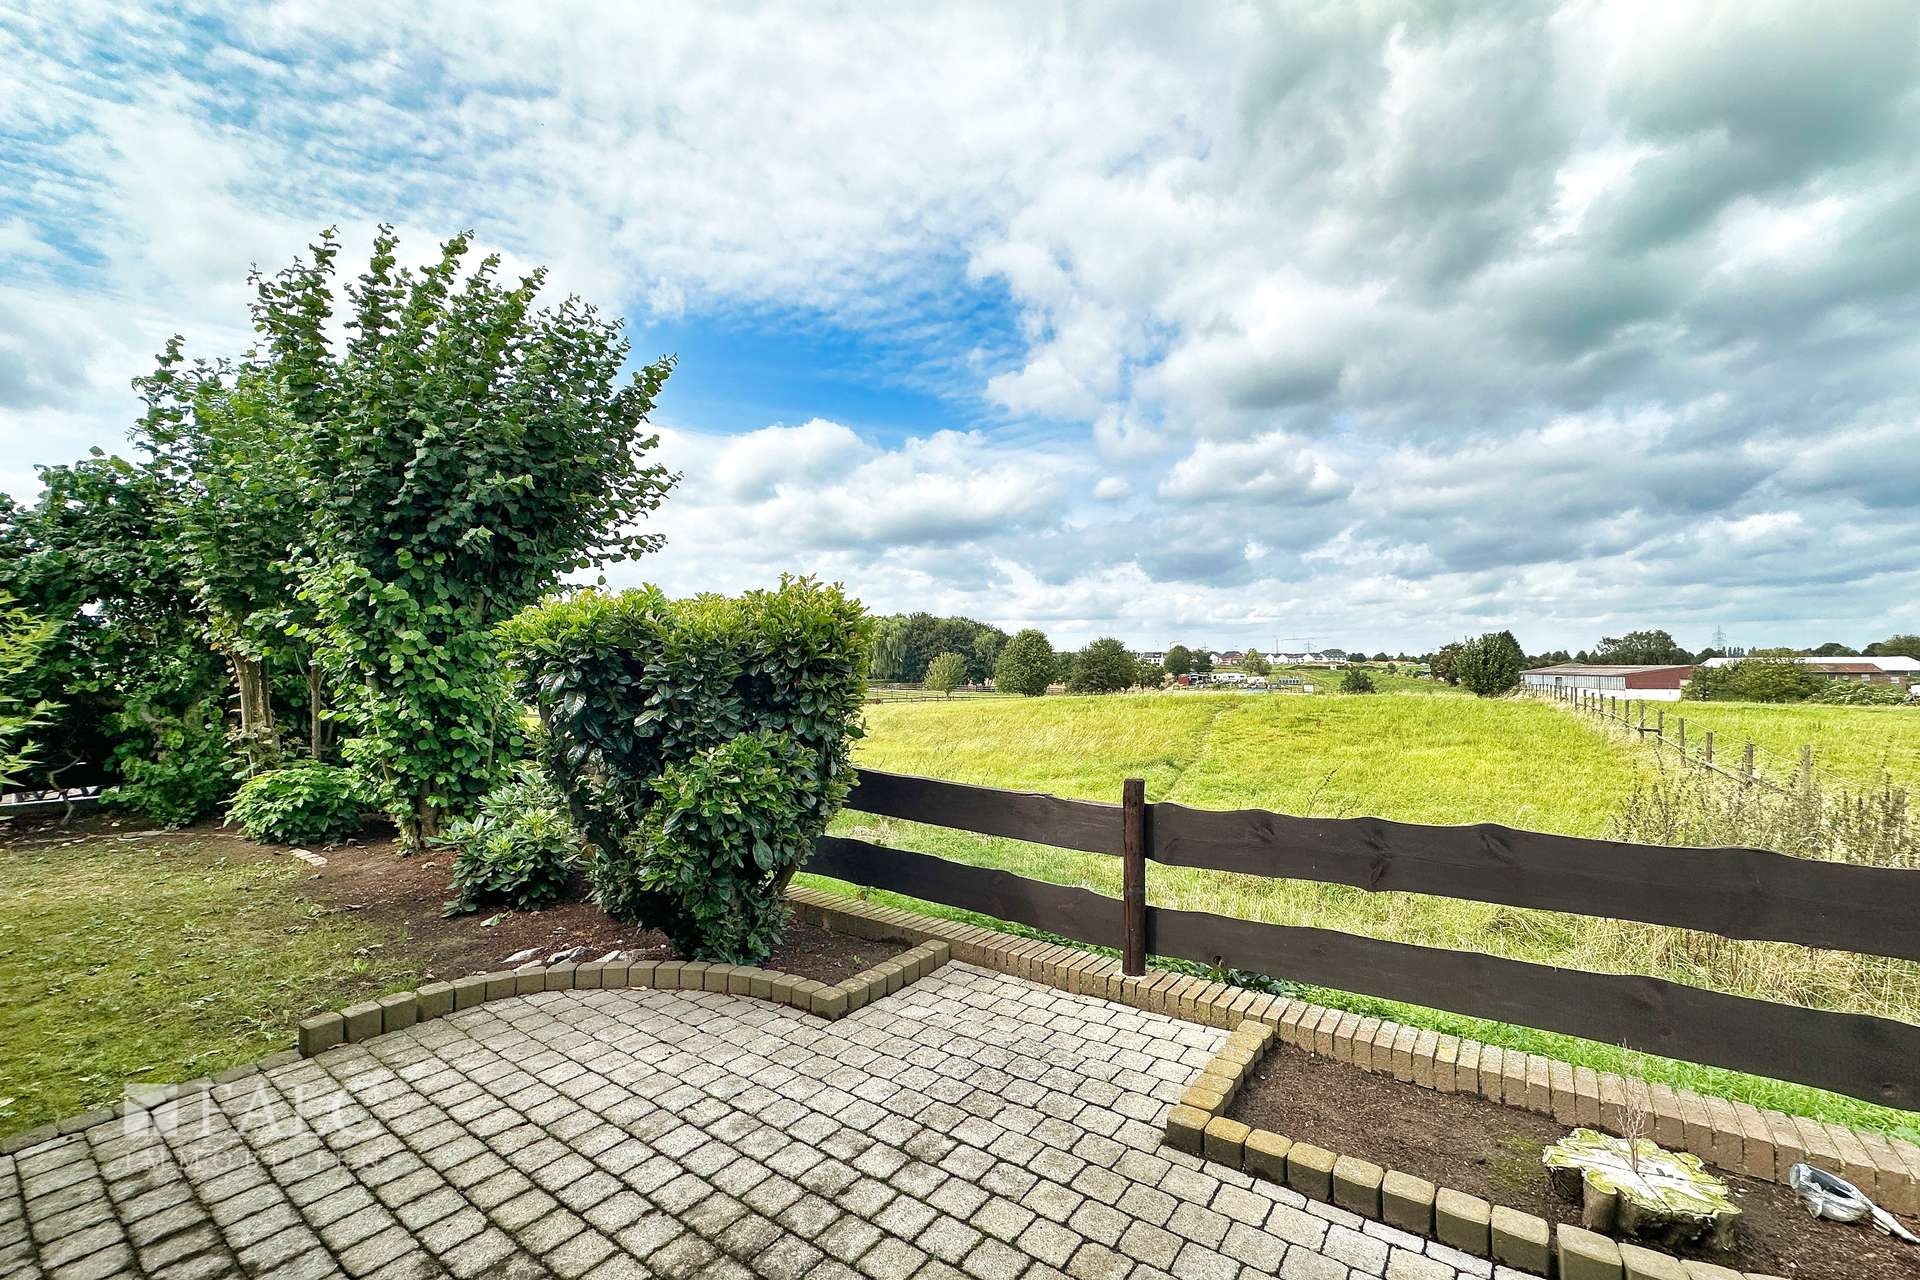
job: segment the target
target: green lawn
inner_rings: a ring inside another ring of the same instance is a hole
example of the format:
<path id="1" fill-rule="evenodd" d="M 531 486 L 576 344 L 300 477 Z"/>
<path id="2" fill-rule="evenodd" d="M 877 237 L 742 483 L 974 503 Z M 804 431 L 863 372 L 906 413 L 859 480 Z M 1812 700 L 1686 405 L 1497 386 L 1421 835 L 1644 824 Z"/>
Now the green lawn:
<path id="1" fill-rule="evenodd" d="M 1254 807 L 1299 814 L 1384 817 L 1433 825 L 1485 821 L 1568 834 L 1603 835 L 1649 760 L 1636 744 L 1539 699 L 1488 700 L 1418 693 L 1317 697 L 1192 693 L 870 707 L 857 759 L 870 767 L 1115 802 L 1123 777 L 1144 776 L 1149 798 L 1212 808 Z M 1693 947 L 1680 931 L 1421 896 L 1158 867 L 1149 874 L 1149 898 L 1157 904 L 1287 924 L 1312 924 L 1371 936 L 1599 971 L 1643 973 L 1776 999 L 1783 989 L 1816 1005 L 1920 1018 L 1920 966 L 1752 942 Z M 851 813 L 836 820 L 836 831 L 1118 896 L 1119 860 Z M 1654 1061 L 1646 1073 L 1686 1087 L 1849 1123 L 1920 1137 L 1920 1118 L 1809 1089 L 1691 1065 Z M 1392 1007 L 1398 1018 L 1616 1071 L 1626 1065 L 1621 1049 L 1432 1011 Z M 1380 1011 L 1384 1003 L 1343 993 L 1315 992 L 1325 1004 Z"/>
<path id="2" fill-rule="evenodd" d="M 306 870 L 289 859 L 226 859 L 192 836 L 141 839 L 98 833 L 76 844 L 0 845 L 0 1134 L 23 1129 L 118 1100 L 128 1081 L 171 1082 L 219 1071 L 289 1045 L 295 1022 L 321 1008 L 416 985 L 417 974 L 393 940 L 344 916 L 324 914 L 288 886 Z"/>

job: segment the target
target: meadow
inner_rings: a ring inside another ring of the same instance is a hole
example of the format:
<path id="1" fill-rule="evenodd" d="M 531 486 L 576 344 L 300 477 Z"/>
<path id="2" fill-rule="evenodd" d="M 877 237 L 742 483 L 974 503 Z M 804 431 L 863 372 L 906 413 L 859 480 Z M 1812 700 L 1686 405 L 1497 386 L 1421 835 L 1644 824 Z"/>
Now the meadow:
<path id="1" fill-rule="evenodd" d="M 1715 733 L 1717 756 L 1729 766 L 1736 765 L 1744 742 L 1753 741 L 1759 769 L 1770 776 L 1785 777 L 1797 767 L 1801 745 L 1812 745 L 1816 767 L 1824 779 L 1856 787 L 1875 786 L 1882 777 L 1911 791 L 1920 788 L 1920 709 L 1903 707 L 1839 706 L 1813 704 L 1784 705 L 1708 702 L 1682 702 L 1666 706 L 1667 732 L 1673 735 L 1676 717 L 1685 717 L 1690 750 L 1697 750 L 1706 732 Z"/>
<path id="2" fill-rule="evenodd" d="M 1148 798 L 1211 808 L 1253 807 L 1316 816 L 1372 815 L 1433 825 L 1486 821 L 1572 835 L 1607 836 L 1629 798 L 1659 769 L 1649 746 L 1544 700 L 1458 697 L 1422 691 L 1366 697 L 1179 693 L 870 706 L 857 760 L 872 767 L 1088 799 L 1115 801 L 1125 776 L 1145 778 Z M 1153 903 L 1285 924 L 1309 924 L 1383 938 L 1599 971 L 1641 973 L 1777 1000 L 1920 1020 L 1920 966 L 1775 944 L 1727 942 L 1697 933 L 1437 898 L 1174 868 L 1154 868 L 1147 879 Z M 850 813 L 835 823 L 840 832 L 1118 896 L 1119 860 Z M 1692 1065 L 1636 1060 L 1642 1072 L 1705 1092 L 1918 1136 L 1920 1118 L 1812 1090 Z M 1853 708 L 1782 708 L 1700 704 L 1734 731 L 1791 751 L 1800 738 L 1838 745 L 1868 731 L 1898 745 L 1920 717 L 1885 725 Z M 1621 1049 L 1338 993 L 1315 992 L 1321 999 L 1610 1069 L 1623 1064 Z M 1865 759 L 1858 746 L 1837 768 Z"/>

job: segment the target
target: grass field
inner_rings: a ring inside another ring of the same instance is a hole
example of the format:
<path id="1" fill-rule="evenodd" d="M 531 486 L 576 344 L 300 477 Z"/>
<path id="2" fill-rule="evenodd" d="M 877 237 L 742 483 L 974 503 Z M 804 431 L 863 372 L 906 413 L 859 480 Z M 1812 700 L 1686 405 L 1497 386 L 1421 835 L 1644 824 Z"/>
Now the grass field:
<path id="1" fill-rule="evenodd" d="M 1685 717 L 1690 750 L 1698 751 L 1707 731 L 1715 733 L 1717 758 L 1729 766 L 1736 766 L 1745 742 L 1755 742 L 1761 772 L 1785 778 L 1796 767 L 1801 745 L 1811 745 L 1823 780 L 1854 787 L 1874 785 L 1882 775 L 1911 791 L 1920 788 L 1920 707 L 1856 707 L 1810 704 L 1783 705 L 1686 701 L 1665 706 L 1668 736 L 1674 734 L 1676 717 Z"/>
<path id="2" fill-rule="evenodd" d="M 1125 776 L 1146 778 L 1148 798 L 1215 808 L 1256 807 L 1306 815 L 1373 815 L 1432 825 L 1484 821 L 1569 834 L 1601 836 L 1651 764 L 1647 749 L 1546 701 L 1400 694 L 1359 697 L 1193 693 L 871 707 L 857 759 L 872 767 L 1113 802 Z M 1920 966 L 1765 944 L 1729 944 L 1681 931 L 1426 897 L 1157 867 L 1149 877 L 1149 898 L 1157 904 L 1286 924 L 1312 924 L 1371 936 L 1600 971 L 1644 973 L 1747 994 L 1920 1020 Z M 1118 860 L 848 813 L 835 830 L 1112 895 L 1119 893 Z M 1920 1137 L 1920 1118 L 1799 1087 L 1684 1064 L 1655 1063 L 1651 1073 L 1689 1088 Z M 1395 1009 L 1403 1019 L 1617 1071 L 1624 1057 L 1618 1048 L 1430 1012 Z M 1756 739 L 1772 710 L 1726 707 L 1715 710 L 1745 714 Z M 1378 1011 L 1383 1002 L 1322 992 L 1331 1004 Z M 1770 731 L 1783 742 L 1802 729 L 1798 719 Z"/>
<path id="3" fill-rule="evenodd" d="M 417 975 L 385 937 L 343 916 L 319 914 L 308 900 L 284 889 L 306 869 L 286 859 L 232 860 L 209 855 L 190 837 L 139 838 L 97 835 L 6 845 L 0 897 L 0 1133 L 15 1131 L 119 1100 L 128 1081 L 173 1082 L 251 1061 L 287 1042 L 290 1027 L 315 1010 L 414 985 Z"/>

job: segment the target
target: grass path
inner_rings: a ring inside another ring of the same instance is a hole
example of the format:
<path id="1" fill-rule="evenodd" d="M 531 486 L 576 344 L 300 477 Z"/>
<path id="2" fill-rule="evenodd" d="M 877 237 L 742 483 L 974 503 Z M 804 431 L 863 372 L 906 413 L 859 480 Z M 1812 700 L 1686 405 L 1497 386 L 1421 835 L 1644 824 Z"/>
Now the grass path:
<path id="1" fill-rule="evenodd" d="M 305 869 L 287 859 L 220 857 L 190 837 L 127 838 L 96 834 L 77 844 L 71 838 L 0 847 L 0 1133 L 24 1129 L 120 1099 L 126 1081 L 172 1082 L 251 1061 L 286 1043 L 291 1026 L 317 1009 L 415 985 L 416 973 L 394 940 L 343 915 L 325 914 L 289 886 Z"/>

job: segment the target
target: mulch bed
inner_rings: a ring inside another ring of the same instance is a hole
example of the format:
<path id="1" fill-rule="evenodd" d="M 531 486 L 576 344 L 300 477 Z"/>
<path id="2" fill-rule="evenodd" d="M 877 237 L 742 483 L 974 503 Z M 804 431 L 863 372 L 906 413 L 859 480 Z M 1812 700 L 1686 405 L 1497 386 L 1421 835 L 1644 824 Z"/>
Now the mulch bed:
<path id="1" fill-rule="evenodd" d="M 41 818 L 0 824 L 0 850 L 10 845 L 54 846 L 78 840 L 139 838 L 152 843 L 175 842 L 203 853 L 237 859 L 281 858 L 307 872 L 296 885 L 325 910 L 354 913 L 406 935 L 409 951 L 429 979 L 447 979 L 504 968 L 507 957 L 537 948 L 541 959 L 581 945 L 588 959 L 597 959 L 614 950 L 631 950 L 641 959 L 678 958 L 662 933 L 619 923 L 586 899 L 585 883 L 576 883 L 566 900 L 537 912 L 488 911 L 444 919 L 441 914 L 450 894 L 451 854 L 435 850 L 404 858 L 392 837 L 314 847 L 327 865 L 315 868 L 298 863 L 287 848 L 258 844 L 210 821 L 178 832 L 150 832 L 139 819 L 94 811 L 77 814 L 69 824 Z M 831 984 L 838 983 L 912 946 L 905 938 L 880 941 L 856 938 L 810 925 L 794 918 L 765 967 Z"/>
<path id="2" fill-rule="evenodd" d="M 1550 1118 L 1469 1095 L 1433 1091 L 1276 1043 L 1244 1084 L 1228 1113 L 1244 1123 L 1395 1169 L 1554 1221 L 1579 1225 L 1579 1206 L 1554 1197 L 1540 1161 L 1542 1150 L 1569 1131 Z M 1811 1219 L 1792 1192 L 1782 1186 L 1717 1171 L 1728 1183 L 1742 1209 L 1732 1252 L 1702 1259 L 1735 1269 L 1807 1280 L 1920 1279 L 1920 1246 L 1906 1246 L 1865 1226 Z"/>

